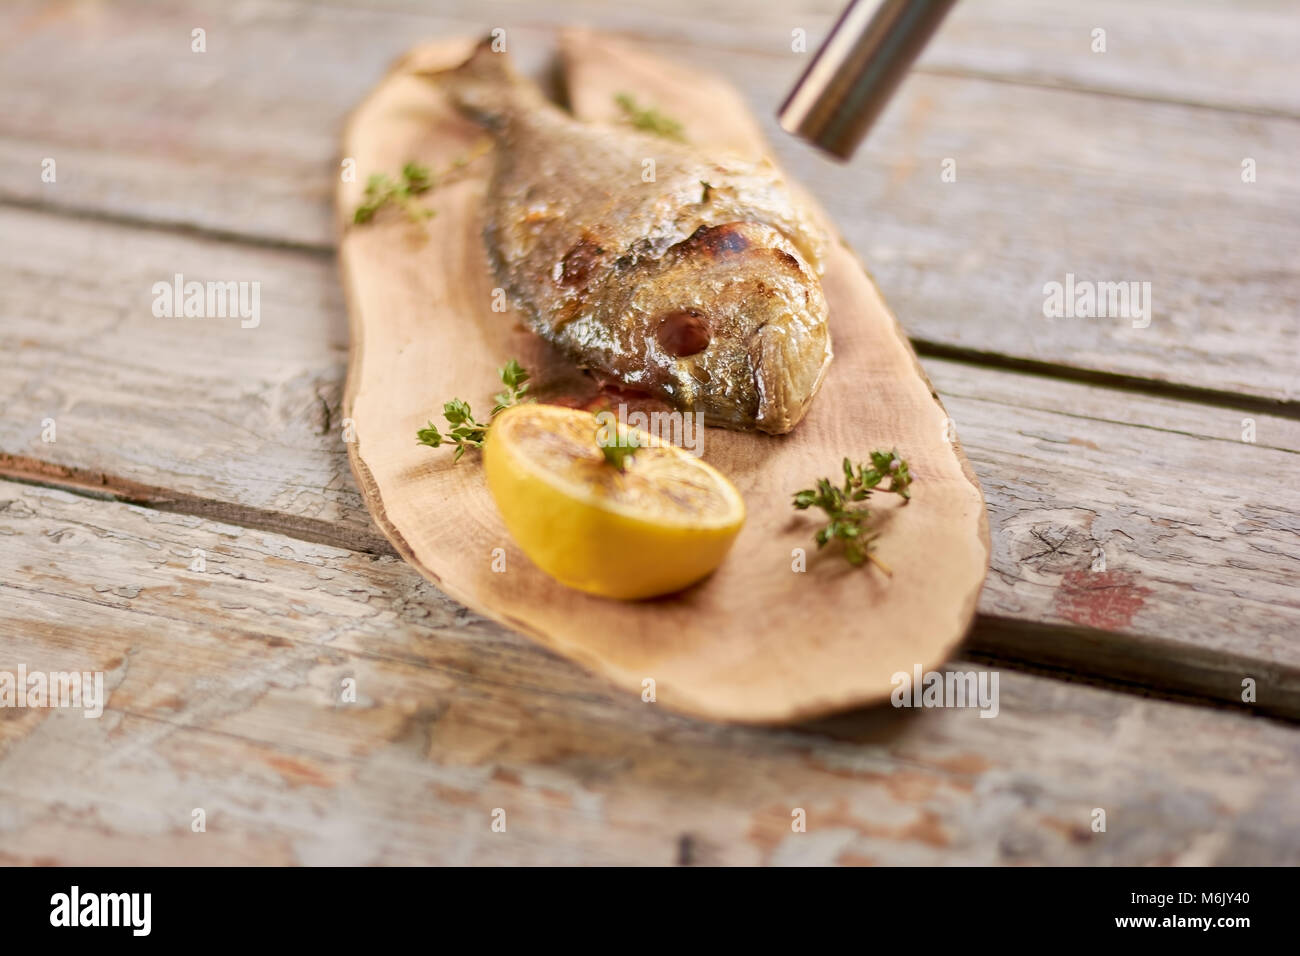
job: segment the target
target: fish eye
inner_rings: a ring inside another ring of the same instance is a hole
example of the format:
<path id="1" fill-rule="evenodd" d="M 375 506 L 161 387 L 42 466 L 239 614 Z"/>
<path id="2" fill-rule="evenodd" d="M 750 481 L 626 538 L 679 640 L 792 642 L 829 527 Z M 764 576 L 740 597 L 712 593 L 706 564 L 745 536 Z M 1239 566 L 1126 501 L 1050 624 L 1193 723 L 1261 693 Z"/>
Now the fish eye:
<path id="1" fill-rule="evenodd" d="M 669 312 L 660 319 L 656 331 L 656 337 L 659 343 L 668 354 L 680 358 L 696 354 L 707 348 L 711 340 L 711 332 L 704 314 L 694 309 L 686 308 Z"/>

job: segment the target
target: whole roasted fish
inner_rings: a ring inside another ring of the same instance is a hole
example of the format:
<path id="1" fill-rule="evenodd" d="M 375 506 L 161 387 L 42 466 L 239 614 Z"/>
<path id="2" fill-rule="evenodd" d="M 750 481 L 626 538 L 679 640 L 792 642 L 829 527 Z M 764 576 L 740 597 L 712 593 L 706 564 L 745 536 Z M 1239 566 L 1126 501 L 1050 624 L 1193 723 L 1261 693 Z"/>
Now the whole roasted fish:
<path id="1" fill-rule="evenodd" d="M 485 42 L 462 67 L 439 77 L 460 110 L 490 130 L 498 147 L 487 199 L 485 241 L 500 282 L 523 309 L 533 330 L 596 374 L 660 398 L 683 412 L 702 412 L 710 424 L 775 433 L 789 432 L 803 416 L 832 359 L 826 307 L 819 280 L 825 242 L 808 213 L 797 204 L 770 163 L 754 164 L 731 158 L 708 159 L 690 147 L 628 127 L 580 122 L 551 103 Z"/>

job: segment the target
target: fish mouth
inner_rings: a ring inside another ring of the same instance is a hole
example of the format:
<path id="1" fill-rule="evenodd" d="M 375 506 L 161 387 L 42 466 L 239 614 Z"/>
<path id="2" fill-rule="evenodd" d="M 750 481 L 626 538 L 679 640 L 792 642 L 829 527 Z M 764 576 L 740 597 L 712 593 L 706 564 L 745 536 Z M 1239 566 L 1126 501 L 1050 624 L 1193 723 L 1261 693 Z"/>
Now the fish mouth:
<path id="1" fill-rule="evenodd" d="M 639 369 L 622 369 L 623 381 L 647 387 L 677 409 L 701 413 L 710 425 L 782 435 L 793 429 L 804 416 L 824 378 L 831 356 L 826 301 L 815 273 L 779 229 L 757 222 L 733 222 L 700 228 L 656 259 L 644 258 L 608 275 L 609 291 L 603 291 L 618 319 L 604 324 L 616 334 L 608 351 L 645 356 Z M 611 374 L 618 375 L 617 361 L 610 359 Z"/>
<path id="2" fill-rule="evenodd" d="M 779 230 L 761 223 L 737 222 L 702 228 L 678 248 L 694 250 L 694 267 L 707 271 L 717 290 L 726 290 L 714 303 L 712 314 L 721 352 L 732 358 L 718 362 L 736 377 L 726 389 L 711 388 L 704 398 L 719 412 L 730 412 L 726 425 L 774 434 L 787 434 L 801 421 L 822 384 L 832 358 L 826 303 L 815 271 Z M 684 334 L 685 321 L 679 313 L 672 316 L 675 342 L 686 340 L 687 349 L 710 340 L 703 334 L 692 338 Z"/>
<path id="3" fill-rule="evenodd" d="M 813 356 L 807 354 L 808 343 L 795 341 L 785 327 L 767 323 L 756 332 L 751 348 L 754 387 L 758 400 L 753 427 L 770 434 L 784 434 L 789 432 L 802 420 L 824 380 L 832 359 L 832 351 L 829 336 L 823 338 L 820 361 L 812 361 Z"/>

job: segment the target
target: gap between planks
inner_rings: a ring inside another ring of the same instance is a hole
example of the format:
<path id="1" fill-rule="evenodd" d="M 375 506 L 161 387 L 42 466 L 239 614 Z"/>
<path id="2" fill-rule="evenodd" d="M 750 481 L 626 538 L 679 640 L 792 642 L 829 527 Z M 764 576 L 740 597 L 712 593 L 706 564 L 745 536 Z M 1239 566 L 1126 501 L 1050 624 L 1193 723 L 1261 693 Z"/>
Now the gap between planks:
<path id="1" fill-rule="evenodd" d="M 10 572 L 36 561 L 48 572 L 40 594 L 18 593 L 7 645 L 21 656 L 64 669 L 87 657 L 110 673 L 115 702 L 100 721 L 30 712 L 0 723 L 0 792 L 20 823 L 6 831 L 8 859 L 89 862 L 133 852 L 150 862 L 199 861 L 253 853 L 300 862 L 418 862 L 470 853 L 516 862 L 557 853 L 645 862 L 671 854 L 682 833 L 697 834 L 707 857 L 789 863 L 790 807 L 807 807 L 812 832 L 852 831 L 852 850 L 885 862 L 1290 862 L 1298 849 L 1282 809 L 1294 803 L 1297 736 L 1291 727 L 1010 673 L 1002 681 L 999 720 L 985 721 L 968 710 L 863 710 L 788 729 L 733 727 L 688 720 L 606 690 L 566 662 L 483 622 L 463 619 L 453 604 L 399 562 L 359 560 L 354 555 L 61 494 L 18 489 L 25 507 L 9 508 L 2 523 L 32 546 L 0 553 Z M 511 837 L 478 844 L 490 807 L 511 807 Z M 60 603 L 75 619 L 51 641 L 38 625 Z M 209 836 L 196 843 L 187 826 L 191 807 L 208 807 Z M 346 674 L 358 681 L 359 706 L 339 706 L 334 689 Z M 207 574 L 184 569 L 195 543 L 212 549 Z M 1107 809 L 1110 837 L 1092 836 L 1087 824 L 1093 807 Z M 334 626 L 323 637 L 314 614 L 284 606 L 307 602 Z M 228 631 L 213 631 L 213 613 L 233 604 Z M 63 558 L 65 548 L 84 556 L 81 566 Z"/>
<path id="2" fill-rule="evenodd" d="M 766 122 L 788 169 L 836 204 L 844 228 L 919 338 L 970 347 L 1289 401 L 1296 398 L 1284 357 L 1294 346 L 1286 311 L 1296 297 L 1294 269 L 1274 250 L 1288 248 L 1295 229 L 1279 213 L 1293 202 L 1294 122 L 1100 98 L 1060 86 L 990 88 L 981 80 L 927 74 L 923 63 L 852 168 L 831 168 Z M 185 3 L 127 7 L 98 28 L 121 31 L 91 59 L 51 73 L 23 66 L 56 58 L 84 23 L 52 20 L 27 35 L 11 66 L 15 76 L 44 75 L 39 87 L 10 83 L 14 118 L 0 147 L 11 160 L 2 191 L 35 200 L 54 194 L 87 205 L 209 223 L 231 236 L 250 231 L 318 244 L 333 230 L 321 204 L 342 111 L 416 32 L 476 31 L 489 11 L 463 3 L 459 19 L 254 3 L 234 21 L 208 8 L 209 31 L 229 44 L 200 63 L 171 45 L 175 24 L 190 22 Z M 1109 7 L 1103 15 L 1115 35 L 1142 40 L 1142 57 L 1079 55 L 1074 35 L 1093 17 L 1064 6 L 999 4 L 989 13 L 960 5 L 935 42 L 956 41 L 957 59 L 938 57 L 942 65 L 986 67 L 1007 61 L 1015 72 L 1057 76 L 1055 53 L 1066 57 L 1068 75 L 1176 92 L 1185 81 L 1201 96 L 1222 89 L 1254 89 L 1248 102 L 1292 105 L 1269 92 L 1293 22 L 1270 10 L 1225 14 Z M 608 10 L 595 3 L 566 4 L 555 17 L 589 9 L 600 22 L 632 24 L 656 47 L 696 61 L 710 57 L 770 115 L 786 83 L 772 66 L 785 45 L 772 30 L 793 15 L 817 23 L 817 12 L 783 7 L 764 23 L 734 3 L 726 21 L 677 1 L 642 12 Z M 1096 277 L 1144 276 L 1160 291 L 1160 321 L 1140 337 L 1124 329 L 1030 321 L 1042 298 L 1032 290 L 1067 270 Z M 1196 36 L 1222 37 L 1218 58 L 1190 71 L 1163 27 L 1175 18 Z M 26 159 L 45 150 L 76 170 L 57 191 L 24 172 Z M 939 193 L 930 165 L 951 154 L 962 160 L 962 188 Z M 112 76 L 103 108 L 81 114 L 97 66 Z M 707 43 L 727 30 L 751 37 L 757 52 L 721 53 Z M 142 126 L 130 104 L 153 93 L 162 78 L 169 91 Z M 280 58 L 289 10 L 303 11 L 294 59 Z M 1267 174 L 1248 189 L 1237 180 L 1239 155 L 1255 156 Z M 541 26 L 520 26 L 513 36 L 521 56 L 546 38 Z M 523 7 L 490 7 L 508 27 L 536 16 Z M 188 144 L 179 155 L 155 141 L 161 127 Z M 236 148 L 222 130 L 247 129 Z M 935 282 L 956 269 L 962 281 Z"/>
<path id="3" fill-rule="evenodd" d="M 1247 706 L 1227 693 L 1214 693 L 1207 688 L 1204 675 L 1222 671 L 1229 657 L 1241 673 L 1263 674 L 1260 662 L 1245 655 L 1225 654 L 1168 642 L 1170 660 L 1177 660 L 1180 678 L 1161 683 L 1154 680 L 1145 655 L 1131 656 L 1133 635 L 1064 624 L 1008 618 L 980 611 L 958 652 L 959 656 L 1025 673 L 1162 700 L 1208 706 L 1276 719 L 1286 723 L 1300 723 L 1300 674 L 1282 667 L 1269 674 L 1270 686 L 1292 686 L 1295 692 L 1275 701 L 1271 698 Z M 401 558 L 395 548 L 372 523 L 373 537 L 339 533 L 337 524 L 191 495 L 180 495 L 103 473 L 52 465 L 0 453 L 0 479 L 27 486 L 65 492 L 92 500 L 130 505 L 160 512 L 212 520 L 247 530 L 280 534 L 303 542 L 342 548 L 358 554 Z M 1081 646 L 1105 648 L 1100 664 L 1076 649 Z M 1053 650 L 1064 633 L 1073 635 L 1066 651 Z M 1143 644 L 1154 639 L 1144 634 Z"/>
<path id="4" fill-rule="evenodd" d="M 1030 359 L 1006 353 L 987 351 L 908 335 L 908 339 L 919 356 L 1097 386 L 1226 409 L 1265 414 L 1300 421 L 1300 399 L 1285 400 L 1221 390 L 1074 365 Z M 238 246 L 299 253 L 316 258 L 332 258 L 338 252 L 335 244 L 269 236 L 264 234 L 221 229 L 200 224 L 143 217 L 77 205 L 61 205 L 15 197 L 0 197 L 0 211 L 7 208 L 73 222 L 89 222 L 123 228 L 159 232 L 183 237 Z"/>
<path id="5" fill-rule="evenodd" d="M 1118 2 L 1089 5 L 1087 14 L 1071 3 L 1016 6 L 1015 0 L 1002 3 L 981 2 L 959 5 L 944 23 L 910 72 L 917 74 L 981 80 L 1033 88 L 1062 90 L 1129 100 L 1270 117 L 1300 119 L 1300 110 L 1291 107 L 1238 100 L 1212 100 L 1203 95 L 1188 97 L 1167 92 L 1173 77 L 1163 75 L 1183 65 L 1170 66 L 1163 30 L 1153 36 L 1147 29 L 1161 23 L 1161 15 L 1182 16 L 1181 28 L 1192 31 L 1193 43 L 1214 36 L 1211 11 L 1150 4 L 1140 11 Z M 435 16 L 418 0 L 262 0 L 286 8 L 319 8 L 424 20 L 433 28 L 470 31 L 490 23 L 544 30 L 581 21 L 628 40 L 684 43 L 708 34 L 708 48 L 719 52 L 784 58 L 791 26 L 806 27 L 808 57 L 819 47 L 849 0 L 820 3 L 794 0 L 771 7 L 749 3 L 717 3 L 703 8 L 689 0 L 657 3 L 653 8 L 615 11 L 604 5 L 570 1 L 527 10 L 527 20 L 519 24 L 520 5 L 492 0 L 453 0 L 443 3 Z M 1129 88 L 1099 82 L 1107 75 L 1095 54 L 1081 56 L 1083 49 L 1053 47 L 1053 43 L 1074 34 L 1091 40 L 1091 29 L 1104 24 L 1122 37 L 1134 25 L 1154 63 L 1143 81 L 1126 74 Z M 1015 39 L 1033 38 L 1044 45 L 1024 43 L 1014 48 L 1019 56 L 1002 58 L 1003 69 L 960 64 L 965 59 L 979 59 L 994 41 L 1006 44 L 1009 33 Z M 1266 26 L 1251 23 L 1252 15 L 1263 22 L 1271 11 L 1258 9 L 1235 11 L 1248 29 L 1267 30 Z M 1048 16 L 1055 35 L 1042 30 L 1044 14 Z M 1176 50 L 1180 38 L 1176 32 L 1167 42 Z M 1229 94 L 1237 92 L 1237 84 L 1227 83 Z M 1137 19 L 1117 22 L 1117 14 Z"/>
<path id="6" fill-rule="evenodd" d="M 360 504 L 338 431 L 338 399 L 346 340 L 330 261 L 320 257 L 177 239 L 165 231 L 81 226 L 28 213 L 12 214 L 26 245 L 15 246 L 12 271 L 33 281 L 10 286 L 14 319 L 4 328 L 16 365 L 9 379 L 2 442 L 15 478 L 80 487 L 92 493 L 225 519 L 375 553 L 389 548 Z M 986 490 L 1003 547 L 985 591 L 984 617 L 1025 616 L 1059 639 L 1061 574 L 1086 575 L 1089 549 L 1113 539 L 1112 558 L 1136 572 L 1137 590 L 1153 589 L 1137 622 L 1111 635 L 1110 642 L 1129 642 L 1127 664 L 1158 683 L 1163 662 L 1180 656 L 1160 639 L 1223 652 L 1219 660 L 1239 677 L 1234 649 L 1248 649 L 1256 665 L 1278 660 L 1300 667 L 1289 641 L 1296 611 L 1279 578 L 1295 563 L 1293 490 L 1266 476 L 1286 473 L 1300 444 L 1300 429 L 1283 417 L 1259 420 L 1259 444 L 1240 444 L 1239 417 L 1167 399 L 1139 397 L 1061 380 L 938 360 L 926 369 L 943 393 Z M 255 261 L 274 296 L 275 321 L 265 323 L 255 337 L 214 324 L 159 326 L 131 297 L 169 267 L 240 275 Z M 1214 499 L 1183 494 L 1190 480 L 1223 463 L 1226 452 L 1243 472 L 1235 488 L 1217 490 Z M 1001 629 L 976 632 L 982 649 L 1024 654 Z M 49 412 L 59 415 L 60 444 L 43 446 L 33 430 Z M 45 248 L 78 250 L 72 270 L 48 271 Z M 1041 533 L 1069 543 L 1046 558 L 1027 536 Z M 201 397 L 178 419 L 173 405 L 182 392 Z M 1096 669 L 1089 647 L 1081 647 L 1071 667 Z M 1211 698 L 1223 698 L 1228 671 L 1219 671 Z M 116 366 L 104 366 L 103 354 L 123 356 Z M 1001 646 L 982 639 L 980 634 L 1004 635 Z M 95 290 L 94 309 L 86 308 L 85 290 Z M 212 360 L 195 367 L 195 354 Z"/>

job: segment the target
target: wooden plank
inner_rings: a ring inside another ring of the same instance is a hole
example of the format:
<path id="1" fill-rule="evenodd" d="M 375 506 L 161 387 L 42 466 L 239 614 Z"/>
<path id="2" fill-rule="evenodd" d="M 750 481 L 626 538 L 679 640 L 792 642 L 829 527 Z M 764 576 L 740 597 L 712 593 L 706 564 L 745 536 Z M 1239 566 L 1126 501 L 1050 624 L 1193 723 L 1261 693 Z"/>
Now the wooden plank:
<path id="1" fill-rule="evenodd" d="M 1120 0 L 1101 0 L 1083 4 L 1046 0 L 980 0 L 958 5 L 919 64 L 920 69 L 999 77 L 1007 80 L 1100 92 L 1108 95 L 1151 98 L 1228 109 L 1300 116 L 1300 92 L 1289 77 L 1300 26 L 1292 7 L 1283 0 L 1223 3 L 1218 0 L 1158 0 L 1136 4 Z M 1106 52 L 1094 52 L 1094 29 L 1105 29 Z"/>
<path id="2" fill-rule="evenodd" d="M 1300 177 L 1292 160 L 1300 135 L 1297 119 L 1004 82 L 946 67 L 912 77 L 857 160 L 835 167 L 776 130 L 771 115 L 798 70 L 787 50 L 720 48 L 717 30 L 687 30 L 680 16 L 650 49 L 693 62 L 708 62 L 747 91 L 786 167 L 834 211 L 841 230 L 867 262 L 912 337 L 931 350 L 982 354 L 1244 396 L 1296 413 L 1295 368 L 1300 282 L 1294 261 Z M 0 198 L 10 202 L 167 223 L 322 249 L 333 246 L 328 206 L 341 118 L 414 36 L 479 30 L 482 20 L 283 4 L 201 8 L 212 40 L 204 55 L 189 52 L 192 8 L 151 4 L 98 15 L 89 7 L 42 19 L 20 4 L 1 11 L 21 39 L 0 64 Z M 1150 281 L 1153 318 L 1144 329 L 1123 318 L 1044 318 L 1044 285 L 1069 275 L 1091 282 Z M 1198 8 L 1177 20 L 1191 34 L 1226 31 L 1214 48 L 1230 64 L 1253 54 L 1272 70 L 1290 67 L 1257 38 L 1290 36 L 1267 7 L 1241 19 L 1241 35 L 1224 26 L 1224 13 Z M 1140 23 L 1100 62 L 1139 72 L 1170 10 L 1138 15 L 1110 6 L 1107 20 L 1139 15 Z M 519 55 L 537 65 L 550 39 L 531 8 L 516 21 L 500 8 Z M 1169 73 L 1174 84 L 1193 71 L 1226 91 L 1237 67 L 1196 65 Z M 1015 50 L 982 26 L 971 50 Z M 47 155 L 58 161 L 59 182 L 42 183 L 39 160 Z M 1053 20 L 1052 8 L 1035 6 L 1024 26 Z M 991 22 L 1005 28 L 1018 14 L 1004 4 Z M 1050 56 L 1041 49 L 1028 59 L 1031 79 Z M 943 160 L 956 160 L 956 182 L 940 181 Z M 1257 182 L 1240 180 L 1245 157 L 1256 162 Z M 1142 37 L 1144 57 L 1132 55 L 1133 37 Z M 69 62 L 66 49 L 94 50 Z"/>
<path id="3" fill-rule="evenodd" d="M 1123 0 L 1094 0 L 1086 5 L 1050 0 L 979 0 L 957 4 L 916 65 L 918 71 L 995 78 L 1000 81 L 1102 92 L 1106 94 L 1200 104 L 1217 108 L 1300 115 L 1300 90 L 1293 81 L 1291 61 L 1300 37 L 1300 23 L 1285 0 L 1225 3 L 1219 0 L 1152 0 L 1137 5 Z M 736 0 L 718 0 L 704 5 L 688 0 L 663 0 L 653 5 L 613 5 L 597 0 L 572 0 L 540 6 L 527 0 L 443 0 L 435 13 L 479 26 L 516 23 L 566 25 L 581 23 L 640 37 L 799 57 L 792 48 L 794 29 L 806 31 L 808 53 L 814 52 L 846 4 L 840 0 L 797 0 L 778 4 Z M 428 14 L 428 5 L 419 0 L 313 0 L 317 4 Z M 1106 29 L 1106 52 L 1094 52 L 1093 30 Z"/>
<path id="4" fill-rule="evenodd" d="M 975 709 L 873 710 L 780 732 L 696 723 L 609 688 L 539 648 L 458 610 L 399 561 L 214 522 L 0 482 L 0 590 L 4 600 L 2 669 L 104 671 L 109 704 L 98 720 L 70 710 L 6 709 L 0 722 L 0 783 L 6 863 L 516 863 L 827 863 L 1294 864 L 1300 860 L 1300 732 L 1272 721 L 1002 671 L 996 717 L 983 720 Z M 356 680 L 356 704 L 339 699 L 343 678 Z M 806 811 L 807 833 L 792 832 L 794 810 Z M 206 832 L 190 829 L 195 807 L 206 813 Z M 506 832 L 490 829 L 496 808 L 506 811 Z M 1096 808 L 1106 812 L 1106 832 L 1091 829 Z M 191 570 L 196 547 L 206 556 L 203 570 Z"/>
<path id="5" fill-rule="evenodd" d="M 929 361 L 932 374 L 983 487 L 993 529 L 992 569 L 980 602 L 980 618 L 968 647 L 1008 657 L 1170 688 L 1195 689 L 1222 701 L 1240 701 L 1245 679 L 1266 687 L 1279 712 L 1300 717 L 1300 593 L 1300 488 L 1280 476 L 1297 474 L 1297 422 L 1249 417 L 1230 410 L 1134 396 L 1027 376 L 991 374 L 980 368 Z M 1266 471 L 1247 476 L 1241 466 L 1258 457 L 1270 458 Z M 1254 429 L 1255 444 L 1242 441 L 1246 429 Z"/>
<path id="6" fill-rule="evenodd" d="M 0 379 L 0 471 L 11 476 L 85 487 L 165 507 L 376 553 L 392 553 L 362 508 L 348 469 L 339 407 L 345 358 L 343 317 L 331 260 L 307 254 L 246 248 L 199 238 L 0 209 L 0 352 L 9 357 L 9 373 Z M 1300 715 L 1297 577 L 1300 488 L 1284 479 L 1295 472 L 1300 422 L 937 360 L 925 361 L 985 491 L 991 513 L 994 553 L 975 636 L 976 649 L 1238 702 L 1244 676 L 1269 685 L 1258 706 L 1276 714 Z M 261 325 L 243 330 L 237 320 L 154 318 L 149 288 L 177 272 L 196 278 L 258 278 L 264 293 Z M 55 420 L 55 443 L 41 441 L 45 419 Z M 1092 573 L 1098 547 L 1106 555 L 1106 572 Z M 1252 420 L 1256 442 L 1242 442 L 1245 418 Z"/>
<path id="7" fill-rule="evenodd" d="M 7 371 L 0 384 L 3 431 L 7 473 L 101 489 L 137 500 L 223 517 L 237 512 L 247 521 L 359 547 L 389 550 L 366 514 L 347 471 L 344 423 L 338 413 L 349 340 L 332 259 L 97 223 L 83 223 L 12 210 L 0 210 L 5 282 L 1 327 Z M 190 280 L 259 282 L 259 323 L 248 329 L 241 318 L 155 318 L 153 284 L 172 284 L 177 273 Z"/>

